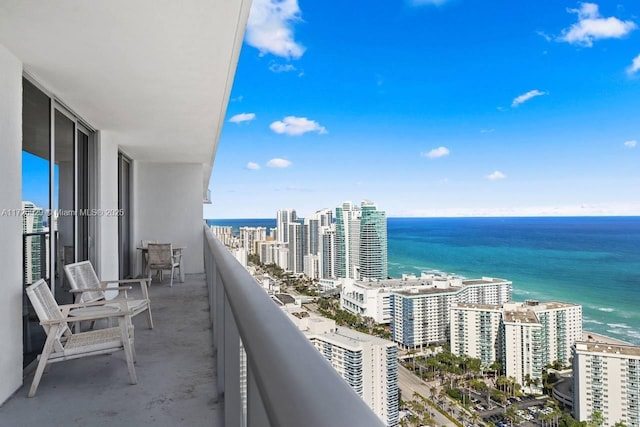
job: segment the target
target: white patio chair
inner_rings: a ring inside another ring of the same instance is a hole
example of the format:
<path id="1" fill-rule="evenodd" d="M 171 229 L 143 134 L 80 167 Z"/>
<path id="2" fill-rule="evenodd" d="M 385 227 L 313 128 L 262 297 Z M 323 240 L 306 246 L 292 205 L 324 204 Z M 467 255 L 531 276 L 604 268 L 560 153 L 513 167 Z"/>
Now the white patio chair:
<path id="1" fill-rule="evenodd" d="M 140 248 L 142 249 L 141 253 L 142 257 L 142 269 L 141 274 L 145 276 L 146 270 L 146 266 L 148 262 L 148 244 L 151 243 L 158 243 L 158 241 L 156 240 L 148 240 L 142 239 L 141 242 Z"/>
<path id="2" fill-rule="evenodd" d="M 148 244 L 150 243 L 155 244 L 159 242 L 156 240 L 141 240 L 141 247 L 144 248 L 148 248 Z"/>
<path id="3" fill-rule="evenodd" d="M 76 295 L 75 304 L 103 301 L 107 302 L 102 306 L 81 308 L 75 309 L 70 312 L 70 316 L 82 316 L 94 314 L 100 311 L 117 310 L 120 306 L 120 299 L 125 299 L 127 309 L 133 313 L 133 316 L 146 311 L 147 315 L 147 321 L 149 329 L 153 329 L 153 323 L 148 292 L 149 278 L 143 278 L 133 279 L 100 281 L 97 276 L 90 261 L 82 261 L 64 266 L 65 273 L 71 288 L 70 292 Z M 142 298 L 136 299 L 127 298 L 127 290 L 131 290 L 131 286 L 106 287 L 112 283 L 123 284 L 139 284 L 141 289 Z M 118 295 L 115 299 L 107 300 L 104 292 L 111 291 L 122 292 L 122 296 Z"/>
<path id="4" fill-rule="evenodd" d="M 174 254 L 172 245 L 167 243 L 155 244 L 150 243 L 148 246 L 148 277 L 151 278 L 151 270 L 159 270 L 160 274 L 163 270 L 171 270 L 171 277 L 170 286 L 172 287 L 175 268 L 181 268 L 180 261 L 182 254 L 181 252 Z M 160 275 L 161 279 L 162 281 L 162 273 Z"/>
<path id="5" fill-rule="evenodd" d="M 121 310 L 113 312 L 74 318 L 69 317 L 70 310 L 75 308 L 92 307 L 105 304 L 99 302 L 58 306 L 45 280 L 41 279 L 27 288 L 26 292 L 47 336 L 28 395 L 30 398 L 35 395 L 46 366 L 53 363 L 89 356 L 105 354 L 123 350 L 126 358 L 131 384 L 137 384 L 137 378 L 134 365 L 135 358 L 133 326 L 130 321 L 131 312 L 126 309 L 125 300 L 121 300 Z M 68 322 L 102 319 L 106 316 L 118 318 L 118 326 L 110 328 L 78 333 L 73 333 L 68 326 Z"/>

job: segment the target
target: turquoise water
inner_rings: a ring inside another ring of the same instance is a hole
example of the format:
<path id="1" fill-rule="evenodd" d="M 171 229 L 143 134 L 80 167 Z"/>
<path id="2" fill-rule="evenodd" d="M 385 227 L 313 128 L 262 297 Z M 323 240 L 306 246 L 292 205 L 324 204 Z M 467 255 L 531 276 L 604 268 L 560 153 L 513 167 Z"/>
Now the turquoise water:
<path id="1" fill-rule="evenodd" d="M 388 246 L 389 274 L 393 277 L 400 277 L 402 273 L 418 273 L 434 269 L 457 274 L 471 278 L 485 276 L 499 277 L 513 281 L 513 300 L 533 299 L 566 301 L 583 305 L 584 329 L 640 344 L 640 217 L 588 217 L 564 218 L 389 218 L 388 223 Z M 274 219 L 253 220 L 210 220 L 217 225 L 275 227 Z"/>

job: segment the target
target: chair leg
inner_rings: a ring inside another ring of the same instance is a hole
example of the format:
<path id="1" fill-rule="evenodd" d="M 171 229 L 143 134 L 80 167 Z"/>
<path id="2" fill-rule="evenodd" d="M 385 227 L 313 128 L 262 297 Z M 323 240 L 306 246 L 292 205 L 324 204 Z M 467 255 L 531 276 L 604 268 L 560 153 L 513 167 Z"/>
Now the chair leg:
<path id="1" fill-rule="evenodd" d="M 54 340 L 58 330 L 58 327 L 52 327 L 49 332 L 48 336 L 41 354 L 39 357 L 39 361 L 28 395 L 28 397 L 32 397 L 35 395 L 45 369 L 47 365 L 49 355 L 53 347 Z"/>
<path id="2" fill-rule="evenodd" d="M 148 302 L 147 311 L 147 319 L 148 327 L 149 329 L 153 329 L 153 321 L 150 306 L 150 302 Z"/>
<path id="3" fill-rule="evenodd" d="M 137 384 L 137 377 L 134 364 L 135 358 L 133 353 L 132 344 L 133 339 L 129 337 L 129 326 L 130 320 L 127 315 L 127 320 L 119 319 L 119 324 L 121 332 L 121 337 L 123 344 L 125 355 L 130 376 L 131 384 Z"/>
<path id="4" fill-rule="evenodd" d="M 174 268 L 172 265 L 171 270 L 171 275 L 170 286 L 171 288 L 173 284 L 174 272 Z"/>

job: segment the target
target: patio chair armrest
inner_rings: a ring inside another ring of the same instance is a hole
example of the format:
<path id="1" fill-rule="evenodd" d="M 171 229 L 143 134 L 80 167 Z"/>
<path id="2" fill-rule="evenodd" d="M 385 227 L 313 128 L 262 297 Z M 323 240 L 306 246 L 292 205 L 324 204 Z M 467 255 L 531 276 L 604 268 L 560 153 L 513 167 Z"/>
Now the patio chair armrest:
<path id="1" fill-rule="evenodd" d="M 123 279 L 115 281 L 105 281 L 100 283 L 125 283 L 138 284 L 140 287 L 142 295 L 145 299 L 149 299 L 148 291 L 148 287 L 150 286 L 151 281 L 151 277 L 145 277 L 143 278 L 127 279 Z M 112 288 L 104 288 L 107 290 Z M 129 288 L 132 289 L 131 285 Z M 146 267 L 149 268 L 149 266 Z M 126 293 L 125 296 L 126 298 Z"/>
<path id="2" fill-rule="evenodd" d="M 73 317 L 65 317 L 60 319 L 56 319 L 46 320 L 40 321 L 40 325 L 53 325 L 63 323 L 67 323 L 98 320 L 107 318 L 120 317 L 124 317 L 133 315 L 133 311 L 116 311 L 110 312 L 98 313 L 94 315 L 89 315 Z"/>
<path id="3" fill-rule="evenodd" d="M 117 291 L 124 290 L 122 291 L 130 290 L 133 288 L 130 286 L 118 286 L 116 287 L 93 288 L 75 289 L 70 289 L 69 292 L 74 294 L 79 293 L 90 292 L 94 292 L 113 291 L 113 290 Z"/>
<path id="4" fill-rule="evenodd" d="M 149 282 L 152 280 L 144 276 L 144 278 L 125 279 L 115 280 L 107 280 L 99 282 L 102 284 L 119 283 L 134 283 Z"/>
<path id="5" fill-rule="evenodd" d="M 60 305 L 59 308 L 61 312 L 64 312 L 65 310 L 69 310 L 77 308 L 81 308 L 97 306 L 103 306 L 111 304 L 113 304 L 113 300 L 109 301 L 103 300 L 99 301 L 82 303 L 70 304 Z"/>

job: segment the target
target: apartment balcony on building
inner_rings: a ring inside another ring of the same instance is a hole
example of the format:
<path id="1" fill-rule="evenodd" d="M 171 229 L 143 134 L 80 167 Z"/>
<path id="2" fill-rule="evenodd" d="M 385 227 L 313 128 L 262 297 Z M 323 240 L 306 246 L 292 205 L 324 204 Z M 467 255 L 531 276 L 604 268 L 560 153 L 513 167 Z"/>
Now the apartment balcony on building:
<path id="1" fill-rule="evenodd" d="M 0 365 L 0 425 L 81 425 L 90 427 L 111 425 L 268 426 L 374 426 L 383 424 L 243 268 L 203 224 L 203 204 L 210 201 L 208 187 L 250 8 L 251 0 L 196 0 L 169 2 L 114 0 L 37 2 L 0 0 L 0 139 L 0 207 L 19 214 L 0 216 L 0 269 L 3 273 L 3 295 L 0 299 L 0 337 L 3 349 Z M 138 385 L 129 385 L 126 366 L 118 354 L 67 361 L 49 367 L 34 398 L 26 398 L 25 386 L 30 385 L 34 356 L 42 351 L 42 334 L 32 307 L 24 300 L 25 286 L 43 276 L 59 305 L 71 300 L 63 268 L 68 263 L 89 260 L 102 280 L 120 280 L 145 274 L 142 253 L 136 249 L 144 239 L 182 247 L 181 273 L 186 272 L 184 283 L 153 283 L 149 289 L 155 327 L 151 331 L 134 319 Z"/>

